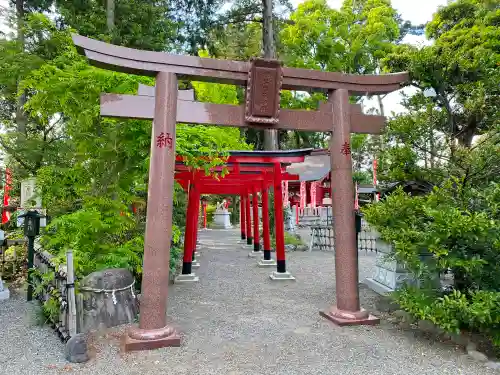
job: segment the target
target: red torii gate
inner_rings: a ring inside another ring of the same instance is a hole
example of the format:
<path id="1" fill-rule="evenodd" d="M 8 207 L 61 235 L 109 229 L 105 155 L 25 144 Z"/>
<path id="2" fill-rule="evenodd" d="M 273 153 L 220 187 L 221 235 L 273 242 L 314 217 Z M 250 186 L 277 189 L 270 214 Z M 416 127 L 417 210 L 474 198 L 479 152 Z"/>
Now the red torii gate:
<path id="1" fill-rule="evenodd" d="M 188 207 L 182 275 L 178 281 L 196 281 L 197 277 L 192 272 L 196 243 L 199 202 L 201 194 L 211 194 L 240 195 L 241 233 L 242 240 L 246 239 L 248 245 L 253 245 L 253 250 L 248 256 L 258 256 L 261 252 L 258 213 L 258 193 L 262 193 L 263 247 L 263 259 L 257 264 L 261 267 L 277 265 L 277 271 L 270 275 L 272 280 L 287 280 L 294 279 L 286 270 L 286 264 L 284 247 L 283 212 L 283 199 L 281 193 L 275 194 L 274 207 L 275 211 L 276 263 L 271 258 L 268 197 L 268 187 L 273 186 L 275 191 L 281 191 L 281 182 L 285 180 L 297 180 L 298 176 L 291 175 L 285 172 L 286 166 L 295 162 L 302 162 L 306 155 L 310 154 L 311 148 L 302 150 L 276 151 L 259 151 L 255 152 L 241 151 L 231 151 L 224 167 L 213 168 L 212 172 L 222 171 L 225 167 L 231 172 L 223 178 L 217 178 L 211 175 L 207 176 L 200 170 L 192 170 L 181 162 L 182 158 L 177 156 L 175 178 L 188 193 Z M 252 205 L 254 210 L 250 210 L 250 196 L 252 196 Z M 251 225 L 253 216 L 253 236 Z"/>
<path id="2" fill-rule="evenodd" d="M 384 126 L 384 117 L 363 115 L 359 107 L 349 103 L 349 95 L 384 94 L 400 89 L 409 79 L 408 73 L 381 75 L 356 75 L 282 67 L 280 62 L 274 60 L 254 59 L 249 63 L 174 55 L 160 52 L 143 51 L 111 45 L 74 34 L 72 39 L 80 52 L 85 54 L 92 64 L 116 71 L 156 77 L 155 96 L 107 95 L 101 98 L 101 115 L 135 118 L 153 118 L 150 162 L 141 305 L 139 328 L 132 328 L 124 338 L 126 350 L 137 350 L 180 345 L 180 337 L 172 327 L 167 325 L 166 310 L 168 279 L 169 248 L 171 239 L 172 209 L 175 157 L 175 127 L 177 122 L 195 124 L 311 131 L 331 132 L 330 149 L 332 172 L 335 176 L 332 182 L 334 225 L 336 236 L 335 268 L 336 286 L 336 305 L 320 314 L 339 325 L 374 324 L 379 321 L 359 306 L 358 264 L 354 223 L 352 169 L 350 132 L 379 134 Z M 226 105 L 188 101 L 178 98 L 178 76 L 188 79 L 242 85 L 247 88 L 245 105 Z M 280 110 L 280 89 L 310 91 L 319 89 L 328 93 L 328 103 L 322 103 L 316 111 L 292 110 Z"/>

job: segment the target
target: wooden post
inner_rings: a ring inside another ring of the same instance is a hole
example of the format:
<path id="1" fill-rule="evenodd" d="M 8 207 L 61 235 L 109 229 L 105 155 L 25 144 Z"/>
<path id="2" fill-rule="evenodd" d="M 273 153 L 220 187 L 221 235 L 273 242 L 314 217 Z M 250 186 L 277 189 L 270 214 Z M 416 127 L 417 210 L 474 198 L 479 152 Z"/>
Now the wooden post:
<path id="1" fill-rule="evenodd" d="M 295 279 L 290 273 L 286 271 L 285 244 L 284 239 L 284 222 L 283 201 L 282 188 L 281 167 L 281 163 L 274 163 L 274 199 L 275 221 L 276 256 L 277 266 L 277 271 L 270 275 L 272 280 L 293 280 Z"/>
<path id="2" fill-rule="evenodd" d="M 245 215 L 246 206 L 245 208 L 246 202 L 246 197 L 243 193 L 240 196 L 240 222 L 241 240 L 246 240 L 246 219 Z"/>
<path id="3" fill-rule="evenodd" d="M 198 186 L 201 182 L 196 181 L 196 187 L 192 190 L 194 190 L 194 202 L 193 221 L 194 225 L 193 226 L 193 232 L 192 255 L 192 261 L 195 261 L 196 252 L 198 235 L 198 226 L 200 210 L 200 190 Z"/>
<path id="4" fill-rule="evenodd" d="M 253 201 L 252 205 L 253 217 L 253 233 L 254 231 L 253 239 L 254 245 L 253 252 L 260 252 L 260 240 L 259 225 L 258 202 L 258 190 L 256 186 L 252 188 L 252 197 Z"/>
<path id="5" fill-rule="evenodd" d="M 264 183 L 264 187 L 262 191 L 262 209 L 263 231 L 263 251 L 264 255 L 263 260 L 271 260 L 271 246 L 270 239 L 269 216 L 269 205 L 268 188 Z"/>
<path id="6" fill-rule="evenodd" d="M 66 252 L 66 289 L 68 301 L 68 329 L 70 337 L 74 337 L 77 333 L 77 316 L 75 295 L 74 282 L 74 275 L 73 254 L 71 249 Z"/>
<path id="7" fill-rule="evenodd" d="M 192 273 L 192 265 L 194 233 L 194 221 L 193 221 L 195 201 L 195 191 L 193 182 L 189 182 L 188 202 L 186 216 L 186 220 L 184 236 L 184 249 L 182 271 L 182 275 L 188 275 Z"/>
<path id="8" fill-rule="evenodd" d="M 132 328 L 125 338 L 125 350 L 140 350 L 180 345 L 180 337 L 172 327 L 167 326 L 166 316 L 167 310 L 167 298 L 169 279 L 169 262 L 172 231 L 172 220 L 175 154 L 175 129 L 177 113 L 177 76 L 173 73 L 159 72 L 156 79 L 155 110 L 151 140 L 146 228 L 144 250 L 143 273 L 139 328 Z"/>
<path id="9" fill-rule="evenodd" d="M 245 195 L 245 213 L 246 229 L 247 245 L 252 245 L 253 241 L 251 225 L 251 221 L 250 200 L 250 195 L 248 191 L 248 189 Z"/>

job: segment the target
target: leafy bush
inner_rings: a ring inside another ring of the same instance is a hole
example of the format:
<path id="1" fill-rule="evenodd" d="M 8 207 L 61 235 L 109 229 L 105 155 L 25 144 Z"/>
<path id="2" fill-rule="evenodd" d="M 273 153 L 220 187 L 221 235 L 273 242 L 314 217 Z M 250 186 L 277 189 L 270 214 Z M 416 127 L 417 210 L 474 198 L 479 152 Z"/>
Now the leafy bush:
<path id="1" fill-rule="evenodd" d="M 216 206 L 212 204 L 208 204 L 207 207 L 207 224 L 213 223 L 214 215 L 214 214 L 216 210 Z"/>
<path id="2" fill-rule="evenodd" d="M 485 188 L 478 189 L 465 185 L 459 180 L 450 180 L 427 196 L 412 197 L 399 190 L 379 203 L 370 205 L 363 209 L 367 221 L 380 232 L 382 239 L 392 244 L 394 249 L 394 256 L 424 283 L 418 286 L 407 286 L 394 294 L 399 304 L 417 318 L 431 321 L 447 331 L 454 332 L 464 329 L 485 333 L 490 336 L 495 344 L 500 345 L 500 253 L 500 221 L 499 210 L 500 184 L 492 183 Z M 452 293 L 445 294 L 432 283 L 432 276 L 443 269 L 451 269 L 454 277 Z M 422 262 L 421 257 L 422 253 L 429 253 L 431 261 Z"/>
<path id="3" fill-rule="evenodd" d="M 117 201 L 100 197 L 89 199 L 82 204 L 82 209 L 68 214 L 62 215 L 52 221 L 42 238 L 42 242 L 46 250 L 56 256 L 55 261 L 64 262 L 66 249 L 73 249 L 75 274 L 80 277 L 86 276 L 92 272 L 108 268 L 128 268 L 136 277 L 142 274 L 142 264 L 144 244 L 143 228 L 135 222 L 135 217 L 127 211 L 127 207 Z M 170 267 L 174 270 L 180 254 L 180 231 L 174 224 L 172 234 L 172 241 Z"/>
<path id="4" fill-rule="evenodd" d="M 438 270 L 451 268 L 455 277 L 455 287 L 463 291 L 473 288 L 477 289 L 500 290 L 500 281 L 497 276 L 500 270 L 500 239 L 498 213 L 496 208 L 482 209 L 489 206 L 493 196 L 497 197 L 499 185 L 494 183 L 489 189 L 480 191 L 470 188 L 464 189 L 455 181 L 450 181 L 441 188 L 435 188 L 433 192 L 426 196 L 412 197 L 399 190 L 380 203 L 371 205 L 363 209 L 366 220 L 380 232 L 382 239 L 393 244 L 396 258 L 404 263 L 417 276 L 422 277 Z M 421 262 L 421 253 L 431 253 L 433 262 Z"/>
<path id="5" fill-rule="evenodd" d="M 292 245 L 299 246 L 304 245 L 304 243 L 301 239 L 300 236 L 287 232 L 285 232 L 284 237 L 284 241 L 285 245 Z M 274 236 L 273 236 L 271 240 L 271 245 L 275 250 L 276 246 L 276 240 Z"/>
<path id="6" fill-rule="evenodd" d="M 395 297 L 402 308 L 409 312 L 415 317 L 422 320 L 429 320 L 444 330 L 448 332 L 458 333 L 463 330 L 467 330 L 487 334 L 496 346 L 500 346 L 500 293 L 491 291 L 472 291 L 465 293 L 458 290 L 454 290 L 448 295 L 431 294 L 414 287 L 406 287 L 401 290 L 395 292 Z"/>

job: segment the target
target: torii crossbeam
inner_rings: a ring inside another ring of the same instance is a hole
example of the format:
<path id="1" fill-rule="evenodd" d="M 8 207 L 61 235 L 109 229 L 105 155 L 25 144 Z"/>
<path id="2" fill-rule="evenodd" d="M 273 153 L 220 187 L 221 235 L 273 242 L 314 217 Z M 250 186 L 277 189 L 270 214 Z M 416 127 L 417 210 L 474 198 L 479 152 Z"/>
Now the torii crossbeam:
<path id="1" fill-rule="evenodd" d="M 166 316 L 169 264 L 169 246 L 171 239 L 172 208 L 175 156 L 175 122 L 215 125 L 332 132 L 330 147 L 332 174 L 332 188 L 334 223 L 336 238 L 335 267 L 336 283 L 336 305 L 321 314 L 339 325 L 374 324 L 379 320 L 360 308 L 358 284 L 358 257 L 355 240 L 354 199 L 350 137 L 350 132 L 380 133 L 383 125 L 382 119 L 363 115 L 360 110 L 349 103 L 349 94 L 363 95 L 388 93 L 399 89 L 409 78 L 407 73 L 384 75 L 356 75 L 300 69 L 284 68 L 275 60 L 254 59 L 250 63 L 174 55 L 160 52 L 143 51 L 112 45 L 74 34 L 73 41 L 81 53 L 85 54 L 92 64 L 112 70 L 156 77 L 154 96 L 150 95 L 104 97 L 101 110 L 104 115 L 118 116 L 122 113 L 129 117 L 153 118 L 150 162 L 141 305 L 139 328 L 133 328 L 125 336 L 125 350 L 149 349 L 180 344 L 180 337 L 173 328 L 167 325 Z M 245 105 L 238 106 L 219 105 L 182 100 L 178 94 L 178 77 L 196 80 L 243 85 L 247 88 Z M 320 89 L 328 93 L 328 102 L 321 105 L 317 111 L 279 110 L 280 89 L 311 91 Z M 282 194 L 280 186 L 275 186 L 275 195 Z"/>

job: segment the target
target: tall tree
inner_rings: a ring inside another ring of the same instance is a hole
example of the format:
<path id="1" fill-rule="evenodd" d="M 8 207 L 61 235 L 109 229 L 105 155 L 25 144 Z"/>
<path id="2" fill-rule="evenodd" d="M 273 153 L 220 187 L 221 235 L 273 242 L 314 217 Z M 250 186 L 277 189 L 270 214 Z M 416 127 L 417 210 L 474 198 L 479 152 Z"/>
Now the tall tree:
<path id="1" fill-rule="evenodd" d="M 267 59 L 276 59 L 276 50 L 274 34 L 273 19 L 273 4 L 272 0 L 262 0 L 262 7 L 263 13 L 262 17 L 263 39 L 263 57 Z M 264 148 L 267 150 L 275 150 L 279 149 L 278 140 L 278 132 L 274 129 L 266 129 L 264 132 Z"/>
<path id="2" fill-rule="evenodd" d="M 385 68 L 391 71 L 409 70 L 413 86 L 435 93 L 433 101 L 436 109 L 445 113 L 445 120 L 437 125 L 437 129 L 450 137 L 452 152 L 456 142 L 463 146 L 470 147 L 475 136 L 487 131 L 498 121 L 500 96 L 500 53 L 499 0 L 458 0 L 440 8 L 426 28 L 427 37 L 434 41 L 433 45 L 420 48 L 402 44 L 385 60 Z"/>

